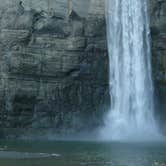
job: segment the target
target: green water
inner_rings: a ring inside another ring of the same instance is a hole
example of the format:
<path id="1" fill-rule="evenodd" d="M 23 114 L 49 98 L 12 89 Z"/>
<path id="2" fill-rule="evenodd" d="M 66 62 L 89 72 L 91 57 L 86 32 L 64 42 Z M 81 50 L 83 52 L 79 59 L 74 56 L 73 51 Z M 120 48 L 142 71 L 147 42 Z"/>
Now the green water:
<path id="1" fill-rule="evenodd" d="M 80 142 L 72 141 L 68 142 L 56 141 L 0 141 L 0 147 L 6 146 L 6 150 L 0 152 L 0 166 L 166 166 L 166 143 L 127 143 L 91 142 Z M 51 155 L 45 156 L 40 156 L 41 152 L 42 153 Z M 52 156 L 51 154 L 55 154 L 55 153 L 61 156 Z"/>

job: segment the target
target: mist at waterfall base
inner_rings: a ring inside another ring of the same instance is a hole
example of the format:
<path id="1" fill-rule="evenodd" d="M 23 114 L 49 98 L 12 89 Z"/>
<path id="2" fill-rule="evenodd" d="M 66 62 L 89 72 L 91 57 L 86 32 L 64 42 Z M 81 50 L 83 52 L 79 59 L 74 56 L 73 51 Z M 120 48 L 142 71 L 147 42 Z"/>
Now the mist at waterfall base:
<path id="1" fill-rule="evenodd" d="M 105 119 L 105 126 L 101 130 L 100 135 L 103 140 L 126 141 L 131 141 L 160 140 L 161 136 L 155 121 L 154 116 L 154 91 L 152 78 L 151 61 L 150 38 L 150 32 L 147 7 L 147 2 L 142 0 L 107 0 L 106 5 L 107 38 L 108 45 L 109 61 L 109 66 L 110 70 L 109 77 L 110 78 L 109 82 L 111 103 L 110 110 L 108 114 Z"/>

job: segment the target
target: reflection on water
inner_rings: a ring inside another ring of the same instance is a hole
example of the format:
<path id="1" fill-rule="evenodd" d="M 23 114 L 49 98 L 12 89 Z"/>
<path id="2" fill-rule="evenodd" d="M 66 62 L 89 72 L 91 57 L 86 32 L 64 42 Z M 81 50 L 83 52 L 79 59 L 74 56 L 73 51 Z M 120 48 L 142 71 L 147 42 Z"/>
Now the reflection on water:
<path id="1" fill-rule="evenodd" d="M 113 142 L 115 143 L 103 142 L 68 142 L 46 141 L 0 141 L 0 147 L 7 147 L 6 151 L 0 151 L 0 166 L 61 166 L 166 166 L 166 143 L 119 143 Z"/>

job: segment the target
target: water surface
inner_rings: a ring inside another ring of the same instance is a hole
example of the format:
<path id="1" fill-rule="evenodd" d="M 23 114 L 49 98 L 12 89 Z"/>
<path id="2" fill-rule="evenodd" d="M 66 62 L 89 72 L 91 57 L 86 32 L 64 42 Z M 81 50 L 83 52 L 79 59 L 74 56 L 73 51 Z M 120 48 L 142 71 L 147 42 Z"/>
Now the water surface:
<path id="1" fill-rule="evenodd" d="M 166 143 L 123 143 L 111 142 L 113 143 L 107 142 L 86 142 L 72 141 L 68 142 L 58 141 L 4 141 L 0 140 L 0 148 L 6 146 L 6 150 L 1 150 L 0 155 L 0 166 L 166 166 Z"/>

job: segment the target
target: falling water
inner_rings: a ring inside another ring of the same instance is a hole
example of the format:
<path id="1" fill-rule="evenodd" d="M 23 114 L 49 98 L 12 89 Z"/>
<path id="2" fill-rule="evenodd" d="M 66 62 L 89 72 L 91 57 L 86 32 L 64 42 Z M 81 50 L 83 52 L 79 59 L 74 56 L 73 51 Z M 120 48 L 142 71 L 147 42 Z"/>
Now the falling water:
<path id="1" fill-rule="evenodd" d="M 109 55 L 110 73 L 109 72 L 110 79 L 109 83 L 110 89 L 111 102 L 111 106 L 109 114 L 106 119 L 105 123 L 105 127 L 102 132 L 104 139 L 119 140 L 129 139 L 133 140 L 148 139 L 154 138 L 158 136 L 158 133 L 156 125 L 153 114 L 154 113 L 153 86 L 151 74 L 151 56 L 149 36 L 150 36 L 148 15 L 147 12 L 147 4 L 146 0 L 107 0 L 106 7 L 107 33 Z"/>

